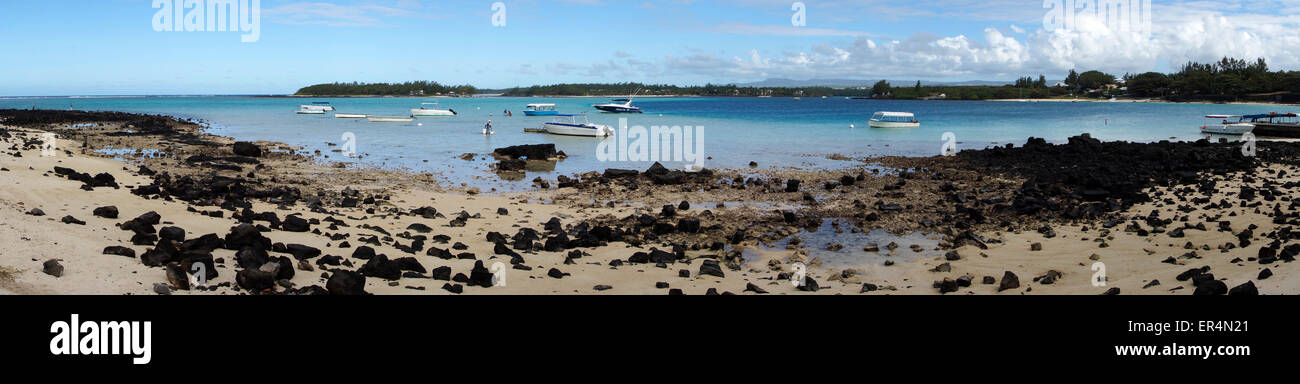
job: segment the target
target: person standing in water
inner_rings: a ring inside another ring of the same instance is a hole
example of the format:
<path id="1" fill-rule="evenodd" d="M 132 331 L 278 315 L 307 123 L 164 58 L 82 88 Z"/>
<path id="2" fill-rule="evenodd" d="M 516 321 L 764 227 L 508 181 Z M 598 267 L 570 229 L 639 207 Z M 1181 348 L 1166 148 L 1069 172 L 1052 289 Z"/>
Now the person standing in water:
<path id="1" fill-rule="evenodd" d="M 483 129 L 483 134 L 486 135 L 494 135 L 495 133 L 493 129 L 492 121 L 490 119 L 485 125 Z"/>

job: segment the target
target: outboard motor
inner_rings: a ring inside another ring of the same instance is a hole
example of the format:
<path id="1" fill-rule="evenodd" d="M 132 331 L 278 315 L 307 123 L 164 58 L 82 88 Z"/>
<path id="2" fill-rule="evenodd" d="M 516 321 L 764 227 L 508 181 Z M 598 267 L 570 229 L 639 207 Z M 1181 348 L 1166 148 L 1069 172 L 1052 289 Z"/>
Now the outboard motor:
<path id="1" fill-rule="evenodd" d="M 458 115 L 458 113 L 453 109 L 449 109 L 450 112 L 454 114 L 452 115 Z"/>

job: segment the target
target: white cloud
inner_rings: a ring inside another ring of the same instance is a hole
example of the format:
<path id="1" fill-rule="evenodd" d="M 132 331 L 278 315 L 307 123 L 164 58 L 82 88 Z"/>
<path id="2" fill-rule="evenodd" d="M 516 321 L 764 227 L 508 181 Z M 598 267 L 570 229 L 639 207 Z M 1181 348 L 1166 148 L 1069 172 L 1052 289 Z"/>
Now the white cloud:
<path id="1" fill-rule="evenodd" d="M 1235 13 L 1227 15 L 1214 9 L 1238 8 L 1242 5 L 1196 2 L 1178 6 L 1157 6 L 1150 35 L 1108 28 L 1100 19 L 1080 17 L 1072 30 L 1028 30 L 1013 24 L 1008 32 L 988 27 L 978 36 L 955 35 L 947 36 L 919 33 L 901 40 L 889 40 L 831 30 L 808 33 L 833 37 L 825 42 L 792 51 L 769 53 L 747 48 L 744 53 L 696 52 L 685 55 L 670 55 L 658 61 L 638 61 L 636 65 L 619 66 L 629 74 L 680 76 L 686 74 L 714 81 L 750 81 L 773 77 L 801 79 L 826 78 L 968 78 L 1001 79 L 1040 74 L 1057 77 L 1071 69 L 1086 70 L 1096 69 L 1118 74 L 1152 71 L 1170 71 L 1187 61 L 1216 61 L 1223 57 L 1266 58 L 1274 69 L 1300 69 L 1300 15 Z M 800 28 L 723 24 L 714 31 L 723 33 L 788 34 Z M 613 61 L 587 67 L 586 73 L 606 73 L 610 65 L 618 65 Z M 1298 7 L 1289 12 L 1300 12 Z"/>

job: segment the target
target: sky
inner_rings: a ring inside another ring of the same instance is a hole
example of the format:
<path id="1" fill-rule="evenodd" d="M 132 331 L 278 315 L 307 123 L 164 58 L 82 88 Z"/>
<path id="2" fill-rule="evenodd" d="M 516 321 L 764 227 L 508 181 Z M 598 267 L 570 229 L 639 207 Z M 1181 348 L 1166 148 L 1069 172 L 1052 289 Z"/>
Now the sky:
<path id="1" fill-rule="evenodd" d="M 491 88 L 578 82 L 638 82 L 685 85 L 742 83 L 774 79 L 920 79 L 936 81 L 1004 80 L 1041 75 L 1060 80 L 1069 69 L 1106 71 L 1111 73 L 1170 72 L 1186 61 L 1211 61 L 1225 56 L 1268 59 L 1273 69 L 1300 69 L 1300 0 L 1256 1 L 1207 0 L 1193 1 L 1147 0 L 1152 7 L 1143 12 L 1142 0 L 1102 0 L 1134 5 L 1132 12 L 1116 7 L 1116 17 L 1065 11 L 1070 5 L 1087 10 L 1096 0 L 715 0 L 505 0 L 497 1 L 377 0 L 237 0 L 261 11 L 256 27 L 237 31 L 183 31 L 161 31 L 160 11 L 178 0 L 3 0 L 0 7 L 0 92 L 2 96 L 216 94 L 287 94 L 307 85 L 340 81 L 383 82 L 426 80 Z M 258 33 L 254 42 L 240 41 L 255 28 Z M 214 28 L 201 16 L 193 26 Z M 183 0 L 202 4 L 214 0 Z"/>

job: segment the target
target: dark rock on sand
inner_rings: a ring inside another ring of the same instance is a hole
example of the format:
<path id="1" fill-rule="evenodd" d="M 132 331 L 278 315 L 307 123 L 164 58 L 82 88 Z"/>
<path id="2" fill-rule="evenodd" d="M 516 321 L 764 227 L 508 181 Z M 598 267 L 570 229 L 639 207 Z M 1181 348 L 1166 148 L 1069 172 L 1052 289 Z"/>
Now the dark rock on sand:
<path id="1" fill-rule="evenodd" d="M 358 272 L 367 277 L 374 277 L 389 280 L 399 280 L 402 274 L 402 270 L 398 264 L 391 261 L 384 255 L 377 255 L 361 267 Z"/>
<path id="2" fill-rule="evenodd" d="M 1198 296 L 1214 296 L 1227 294 L 1229 290 L 1227 286 L 1224 282 L 1217 280 L 1208 280 L 1197 285 L 1193 295 Z"/>
<path id="3" fill-rule="evenodd" d="M 236 274 L 236 281 L 239 286 L 244 289 L 256 292 L 266 291 L 274 288 L 276 279 L 274 273 L 268 272 L 261 269 L 243 269 Z"/>
<path id="4" fill-rule="evenodd" d="M 1231 289 L 1228 293 L 1229 296 L 1258 296 L 1259 294 L 1258 290 L 1256 286 L 1251 280 L 1245 283 Z"/>
<path id="5" fill-rule="evenodd" d="M 1020 287 L 1020 283 L 1017 275 L 1009 271 L 1006 271 L 999 285 L 998 292 L 1000 292 L 1011 289 L 1016 289 Z"/>
<path id="6" fill-rule="evenodd" d="M 128 257 L 135 258 L 136 253 L 133 249 L 120 246 L 109 246 L 104 249 L 103 252 L 104 255 L 115 255 Z"/>
<path id="7" fill-rule="evenodd" d="M 281 229 L 290 232 L 296 232 L 300 233 L 305 232 L 309 232 L 311 227 L 308 221 L 299 216 L 287 216 L 281 224 Z"/>
<path id="8" fill-rule="evenodd" d="M 702 276 L 707 275 L 715 276 L 721 278 L 725 278 L 725 274 L 719 264 L 716 260 L 704 260 L 699 269 L 698 274 Z"/>
<path id="9" fill-rule="evenodd" d="M 326 288 L 331 295 L 366 295 L 365 288 L 365 276 L 356 272 L 341 270 L 336 270 L 329 278 L 326 284 Z"/>
<path id="10" fill-rule="evenodd" d="M 93 216 L 111 219 L 117 219 L 119 215 L 118 209 L 114 206 L 105 206 L 93 210 Z"/>
<path id="11" fill-rule="evenodd" d="M 446 266 L 442 266 L 432 270 L 432 279 L 446 281 L 450 281 L 452 276 L 452 271 L 451 267 Z"/>
<path id="12" fill-rule="evenodd" d="M 158 234 L 161 239 L 169 240 L 181 243 L 185 242 L 186 235 L 186 231 L 180 227 L 168 226 L 170 227 L 165 227 L 159 230 Z"/>
<path id="13" fill-rule="evenodd" d="M 56 277 L 61 277 L 64 273 L 64 268 L 61 264 L 59 259 L 52 259 L 43 263 L 43 272 L 48 275 Z"/>
<path id="14" fill-rule="evenodd" d="M 262 157 L 262 152 L 261 148 L 254 144 L 249 142 L 237 142 L 233 144 L 232 149 L 234 154 L 239 156 L 254 157 Z"/>

